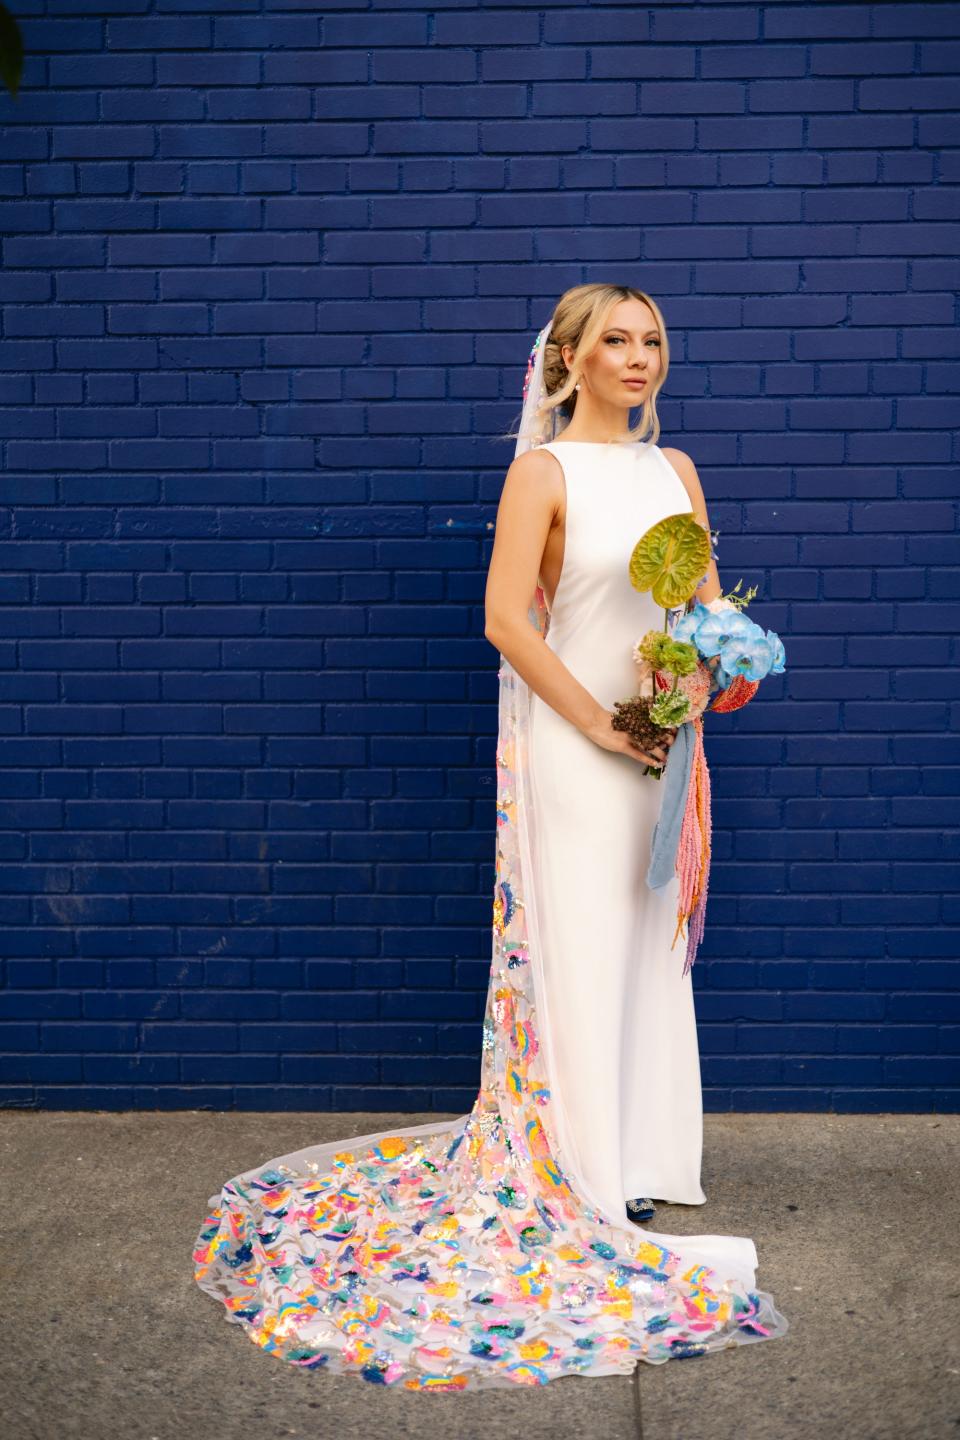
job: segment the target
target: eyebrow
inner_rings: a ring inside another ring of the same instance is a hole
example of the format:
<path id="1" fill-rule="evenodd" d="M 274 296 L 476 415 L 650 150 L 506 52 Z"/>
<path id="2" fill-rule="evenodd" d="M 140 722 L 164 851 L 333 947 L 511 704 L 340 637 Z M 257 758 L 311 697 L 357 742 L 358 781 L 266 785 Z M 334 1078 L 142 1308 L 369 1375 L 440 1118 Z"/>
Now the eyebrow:
<path id="1" fill-rule="evenodd" d="M 617 332 L 627 334 L 632 333 L 625 327 L 618 327 L 608 327 L 603 333 L 605 334 Z M 654 328 L 644 332 L 644 338 L 650 335 L 659 335 L 659 330 Z"/>

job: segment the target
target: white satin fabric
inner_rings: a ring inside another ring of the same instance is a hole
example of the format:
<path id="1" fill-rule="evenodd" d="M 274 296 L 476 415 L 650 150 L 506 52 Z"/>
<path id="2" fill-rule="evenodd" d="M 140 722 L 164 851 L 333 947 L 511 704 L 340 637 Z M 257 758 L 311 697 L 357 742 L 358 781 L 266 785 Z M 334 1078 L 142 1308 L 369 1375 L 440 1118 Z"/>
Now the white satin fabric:
<path id="1" fill-rule="evenodd" d="M 558 1376 L 627 1374 L 640 1362 L 655 1364 L 783 1336 L 789 1326 L 768 1292 L 756 1289 L 757 1251 L 748 1236 L 663 1234 L 628 1221 L 624 1199 L 640 1194 L 700 1204 L 698 1066 L 682 943 L 669 953 L 673 900 L 646 893 L 644 871 L 660 791 L 638 763 L 599 751 L 542 704 L 502 655 L 498 708 L 496 873 L 479 1088 L 470 1114 L 308 1145 L 243 1171 L 212 1195 L 192 1252 L 196 1282 L 264 1352 L 303 1368 L 357 1375 L 370 1382 L 415 1391 L 545 1384 Z M 656 447 L 591 453 L 555 442 L 568 475 L 568 546 L 552 623 L 538 589 L 528 619 L 605 704 L 634 691 L 630 645 L 663 614 L 628 586 L 625 560 L 633 543 L 655 519 L 689 507 L 682 484 Z"/>
<path id="2" fill-rule="evenodd" d="M 533 859 L 545 989 L 550 1006 L 553 1080 L 561 1144 L 593 1204 L 616 1224 L 627 1198 L 643 1195 L 688 1206 L 705 1204 L 701 1183 L 702 1101 L 692 975 L 684 976 L 684 939 L 674 941 L 679 880 L 654 894 L 644 882 L 662 793 L 661 782 L 644 773 L 642 763 L 596 745 L 536 695 L 531 693 L 530 764 L 538 846 Z M 557 440 L 544 446 L 563 468 L 567 492 L 563 563 L 545 643 L 606 709 L 637 691 L 631 649 L 646 631 L 664 627 L 664 611 L 629 583 L 628 558 L 640 536 L 663 517 L 691 511 L 687 489 L 657 445 L 616 446 Z"/>
<path id="3" fill-rule="evenodd" d="M 530 771 L 538 841 L 533 859 L 544 983 L 550 1009 L 553 1052 L 552 1089 L 562 1134 L 558 1137 L 588 1196 L 613 1221 L 622 1217 L 625 1199 L 640 1196 L 695 1206 L 706 1202 L 700 1179 L 703 1128 L 700 1066 L 691 973 L 682 976 L 685 943 L 675 938 L 678 880 L 653 893 L 644 881 L 663 788 L 635 758 L 602 749 L 533 693 L 530 720 Z M 608 709 L 638 689 L 631 649 L 648 629 L 663 629 L 664 611 L 629 582 L 628 561 L 638 537 L 667 515 L 692 511 L 685 486 L 657 446 L 555 441 L 544 446 L 564 468 L 567 516 L 562 569 L 545 641 L 589 692 Z"/>

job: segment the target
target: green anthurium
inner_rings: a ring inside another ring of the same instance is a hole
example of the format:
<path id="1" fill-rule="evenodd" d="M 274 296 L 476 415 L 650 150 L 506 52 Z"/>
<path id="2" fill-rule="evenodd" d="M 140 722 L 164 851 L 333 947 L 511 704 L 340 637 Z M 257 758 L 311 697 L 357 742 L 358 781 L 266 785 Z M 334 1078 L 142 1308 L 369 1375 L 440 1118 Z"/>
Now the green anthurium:
<path id="1" fill-rule="evenodd" d="M 650 591 L 656 604 L 666 609 L 684 604 L 694 592 L 697 584 L 710 564 L 711 552 L 709 533 L 691 513 L 682 513 L 666 517 L 648 530 L 635 545 L 630 558 L 629 573 L 632 585 L 639 591 Z"/>

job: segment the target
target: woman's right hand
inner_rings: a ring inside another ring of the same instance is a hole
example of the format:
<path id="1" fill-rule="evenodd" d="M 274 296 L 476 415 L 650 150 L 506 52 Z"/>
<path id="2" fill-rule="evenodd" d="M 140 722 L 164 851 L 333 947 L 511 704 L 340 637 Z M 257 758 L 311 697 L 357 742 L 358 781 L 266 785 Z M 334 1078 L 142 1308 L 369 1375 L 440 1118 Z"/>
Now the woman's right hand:
<path id="1" fill-rule="evenodd" d="M 584 732 L 592 741 L 608 751 L 625 754 L 645 764 L 658 768 L 662 767 L 666 760 L 669 749 L 675 739 L 676 731 L 671 732 L 666 742 L 653 748 L 649 753 L 633 741 L 627 732 L 614 729 L 612 723 L 614 712 L 604 711 L 594 724 Z"/>

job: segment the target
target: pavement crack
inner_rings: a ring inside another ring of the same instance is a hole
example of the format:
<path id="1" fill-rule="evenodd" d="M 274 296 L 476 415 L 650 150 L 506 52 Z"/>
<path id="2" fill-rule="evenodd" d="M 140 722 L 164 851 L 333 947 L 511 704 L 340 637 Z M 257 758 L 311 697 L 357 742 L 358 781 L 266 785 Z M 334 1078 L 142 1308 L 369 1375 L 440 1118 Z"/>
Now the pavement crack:
<path id="1" fill-rule="evenodd" d="M 634 1404 L 635 1432 L 636 1440 L 643 1440 L 642 1407 L 641 1401 L 640 1382 L 641 1362 L 637 1362 L 633 1372 L 632 1381 Z"/>

